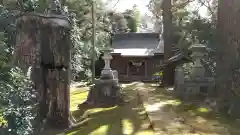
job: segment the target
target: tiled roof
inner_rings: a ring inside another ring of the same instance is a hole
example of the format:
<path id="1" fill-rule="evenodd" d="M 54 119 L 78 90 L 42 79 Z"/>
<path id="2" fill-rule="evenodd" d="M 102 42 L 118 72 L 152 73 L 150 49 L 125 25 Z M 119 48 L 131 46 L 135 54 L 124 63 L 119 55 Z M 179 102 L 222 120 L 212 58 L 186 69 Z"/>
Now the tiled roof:
<path id="1" fill-rule="evenodd" d="M 147 56 L 154 55 L 154 53 L 164 53 L 164 49 L 163 42 L 160 42 L 159 34 L 157 33 L 121 33 L 117 34 L 114 34 L 112 37 L 112 47 L 114 50 L 113 54 L 114 53 L 119 53 L 124 56 Z"/>
<path id="2" fill-rule="evenodd" d="M 164 53 L 164 44 L 162 36 L 159 35 L 159 33 L 119 33 L 112 35 L 112 37 L 111 44 L 114 51 L 112 52 L 115 53 L 119 53 L 123 56 L 153 56 L 155 53 L 162 54 Z M 172 51 L 177 52 L 175 51 L 179 51 L 178 47 L 172 46 Z"/>

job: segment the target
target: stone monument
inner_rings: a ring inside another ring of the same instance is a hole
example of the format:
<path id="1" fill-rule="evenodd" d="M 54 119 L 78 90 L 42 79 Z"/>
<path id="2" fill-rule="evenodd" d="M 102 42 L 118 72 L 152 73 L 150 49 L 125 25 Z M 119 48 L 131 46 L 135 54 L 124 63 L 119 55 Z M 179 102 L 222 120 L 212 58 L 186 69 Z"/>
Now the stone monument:
<path id="1" fill-rule="evenodd" d="M 111 54 L 112 50 L 113 49 L 107 48 L 101 51 L 105 52 L 104 53 L 103 58 L 102 56 L 103 61 L 104 59 L 105 65 L 102 71 L 101 70 L 101 74 L 100 78 L 104 77 L 105 76 L 111 76 L 114 80 L 118 82 L 118 72 L 116 70 L 112 70 L 110 66 L 110 63 L 112 58 Z"/>
<path id="2" fill-rule="evenodd" d="M 181 65 L 178 65 L 175 70 L 175 82 L 174 86 L 175 90 L 177 93 L 181 93 L 181 91 L 184 87 L 184 71 L 182 63 Z"/>
<path id="3" fill-rule="evenodd" d="M 71 28 L 71 22 L 68 17 L 68 15 L 62 12 L 60 3 L 56 3 L 58 0 L 52 0 L 51 7 L 46 14 L 42 14 L 33 12 L 20 13 L 16 18 L 16 26 L 17 30 L 16 37 L 16 43 L 14 51 L 14 56 L 13 60 L 15 64 L 24 69 L 28 69 L 30 66 L 32 70 L 31 78 L 37 91 L 38 98 L 38 112 L 37 121 L 46 127 L 54 127 L 63 129 L 69 127 L 70 123 L 69 119 L 70 117 L 70 112 L 69 108 L 70 98 L 69 91 L 70 93 L 70 87 L 71 47 L 71 40 L 70 36 Z"/>
<path id="4" fill-rule="evenodd" d="M 205 69 L 202 64 L 201 61 L 204 57 L 207 51 L 206 49 L 207 49 L 205 45 L 199 44 L 194 44 L 188 49 L 192 51 L 192 53 L 193 65 L 191 69 L 190 70 L 190 74 L 186 77 L 184 74 L 183 68 L 182 66 L 178 66 L 176 69 L 176 76 L 175 80 L 177 80 L 175 85 L 176 89 L 176 90 L 180 95 L 182 97 L 187 98 L 189 99 L 190 97 L 195 98 L 195 96 L 199 95 L 200 94 L 209 94 L 213 88 L 214 84 L 214 78 L 212 77 L 207 77 L 205 74 Z M 201 91 L 204 89 L 205 92 Z"/>
<path id="5" fill-rule="evenodd" d="M 112 49 L 111 49 L 108 48 L 103 50 L 104 54 L 103 57 L 102 57 L 105 62 L 105 66 L 102 71 L 101 74 L 100 79 L 95 80 L 94 85 L 95 86 L 91 87 L 87 100 L 82 104 L 79 105 L 80 108 L 82 105 L 95 106 L 113 106 L 119 104 L 123 102 L 122 97 L 120 93 L 121 88 L 118 82 L 118 72 L 114 70 L 112 70 L 110 66 L 110 62 L 112 58 L 111 53 Z"/>
<path id="6" fill-rule="evenodd" d="M 193 45 L 188 49 L 192 51 L 192 58 L 194 62 L 193 68 L 190 75 L 190 78 L 200 78 L 205 76 L 205 69 L 202 64 L 201 61 L 205 55 L 206 53 L 206 46 L 201 44 L 195 44 Z"/>

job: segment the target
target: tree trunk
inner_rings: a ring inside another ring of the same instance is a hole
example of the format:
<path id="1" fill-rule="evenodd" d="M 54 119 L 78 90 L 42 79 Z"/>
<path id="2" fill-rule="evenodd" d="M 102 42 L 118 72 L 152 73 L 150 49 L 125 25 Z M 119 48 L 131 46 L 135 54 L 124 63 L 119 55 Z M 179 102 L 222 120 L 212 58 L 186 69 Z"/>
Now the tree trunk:
<path id="1" fill-rule="evenodd" d="M 32 74 L 31 78 L 35 85 L 36 90 L 38 91 L 39 101 L 39 118 L 41 122 L 46 120 L 52 126 L 59 128 L 65 128 L 69 126 L 69 118 L 70 112 L 69 107 L 70 97 L 69 93 L 70 77 L 70 47 L 71 49 L 70 40 L 70 22 L 64 17 L 60 18 L 59 16 L 49 17 L 42 15 L 31 13 L 27 13 L 18 17 L 16 22 L 18 30 L 16 44 L 15 53 L 16 63 L 22 68 L 26 70 L 31 66 L 32 68 Z"/>
<path id="2" fill-rule="evenodd" d="M 163 21 L 163 30 L 164 48 L 164 59 L 166 60 L 172 56 L 172 11 L 171 13 L 172 4 L 171 0 L 164 0 L 162 5 L 163 13 L 162 11 Z M 166 85 L 173 85 L 173 81 L 174 79 L 173 74 L 174 76 L 174 70 L 172 66 L 166 66 L 164 69 L 163 80 L 163 84 Z"/>
<path id="3" fill-rule="evenodd" d="M 224 111 L 228 111 L 230 103 L 231 95 L 231 93 L 233 89 L 233 77 L 232 79 L 234 65 L 236 61 L 237 55 L 239 49 L 240 31 L 239 27 L 240 21 L 240 17 L 238 13 L 240 9 L 240 1 L 238 0 L 219 0 L 218 7 L 218 14 L 217 25 L 218 35 L 217 42 L 218 40 L 217 53 L 217 57 L 216 74 L 217 72 L 216 81 L 216 88 L 217 94 L 220 100 L 219 101 L 219 105 L 220 109 L 224 109 Z"/>

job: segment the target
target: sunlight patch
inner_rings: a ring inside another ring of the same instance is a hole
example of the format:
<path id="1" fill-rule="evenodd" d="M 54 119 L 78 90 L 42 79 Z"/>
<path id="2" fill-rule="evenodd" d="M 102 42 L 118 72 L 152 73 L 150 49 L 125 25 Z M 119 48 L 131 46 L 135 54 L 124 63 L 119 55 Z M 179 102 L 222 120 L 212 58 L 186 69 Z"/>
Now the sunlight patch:
<path id="1" fill-rule="evenodd" d="M 77 110 L 79 108 L 77 106 L 86 100 L 87 96 L 88 96 L 88 92 L 76 91 L 72 92 L 71 91 L 70 98 L 70 110 L 73 111 Z"/>
<path id="2" fill-rule="evenodd" d="M 137 85 L 139 83 L 137 82 L 132 82 L 134 83 L 126 84 L 122 84 L 120 85 L 124 88 Z"/>
<path id="3" fill-rule="evenodd" d="M 89 135 L 104 135 L 108 129 L 110 127 L 108 125 L 104 125 L 102 126 L 101 126 L 95 130 L 88 134 Z M 78 132 L 81 132 L 77 130 L 77 131 L 72 132 L 66 135 L 75 135 L 78 134 L 76 135 L 80 134 L 78 135 L 82 134 Z"/>
<path id="4" fill-rule="evenodd" d="M 123 129 L 123 134 L 125 135 L 129 135 L 133 134 L 134 128 L 134 127 L 131 121 L 127 119 L 123 120 L 122 119 Z"/>
<path id="5" fill-rule="evenodd" d="M 209 109 L 208 108 L 200 107 L 202 108 L 198 108 L 197 111 L 203 113 L 208 113 L 209 111 Z"/>
<path id="6" fill-rule="evenodd" d="M 159 84 L 155 83 L 149 85 L 153 87 L 159 86 Z"/>
<path id="7" fill-rule="evenodd" d="M 147 131 L 140 131 L 134 134 L 135 135 L 154 135 L 154 132 L 150 130 L 145 130 Z"/>
<path id="8" fill-rule="evenodd" d="M 166 101 L 157 103 L 150 105 L 146 105 L 146 111 L 151 112 L 157 111 L 161 109 L 163 107 L 167 105 L 171 105 L 176 106 L 180 104 L 181 104 L 181 102 L 177 100 L 168 100 Z"/>
<path id="9" fill-rule="evenodd" d="M 74 93 L 73 94 L 75 93 L 82 92 L 89 90 L 89 87 L 82 87 L 78 88 L 74 87 L 75 88 L 71 88 L 70 91 L 73 91 L 70 93 Z"/>
<path id="10" fill-rule="evenodd" d="M 196 118 L 196 122 L 199 123 L 205 123 L 207 120 L 202 117 L 198 116 Z"/>
<path id="11" fill-rule="evenodd" d="M 175 89 L 172 87 L 170 87 L 165 89 L 168 91 L 173 91 Z"/>
<path id="12" fill-rule="evenodd" d="M 94 113 L 97 113 L 103 111 L 107 111 L 112 110 L 117 108 L 117 106 L 113 106 L 115 107 L 105 108 L 97 108 L 88 110 L 87 113 L 92 113 L 90 114 Z"/>
<path id="13" fill-rule="evenodd" d="M 102 126 L 101 126 L 97 129 L 90 133 L 89 135 L 104 135 L 105 134 L 109 127 L 109 125 L 104 125 Z"/>
<path id="14" fill-rule="evenodd" d="M 169 100 L 168 99 L 167 104 L 172 104 L 170 105 L 176 106 L 180 105 L 182 102 L 179 100 Z"/>

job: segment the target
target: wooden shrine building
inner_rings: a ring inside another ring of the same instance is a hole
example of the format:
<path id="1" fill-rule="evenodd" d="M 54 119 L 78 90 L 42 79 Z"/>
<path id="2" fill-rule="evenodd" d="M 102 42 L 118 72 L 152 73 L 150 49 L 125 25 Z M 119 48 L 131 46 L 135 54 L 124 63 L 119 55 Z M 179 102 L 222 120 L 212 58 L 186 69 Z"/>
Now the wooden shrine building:
<path id="1" fill-rule="evenodd" d="M 160 71 L 161 69 L 161 65 L 163 64 L 164 56 L 164 47 L 163 43 L 160 39 L 159 37 L 159 33 L 120 33 L 112 35 L 111 43 L 113 50 L 112 54 L 113 60 L 112 58 L 111 65 L 112 69 L 117 70 L 119 75 L 119 80 L 122 81 L 153 81 L 153 74 Z"/>

